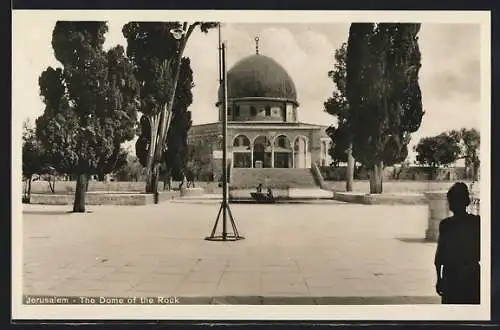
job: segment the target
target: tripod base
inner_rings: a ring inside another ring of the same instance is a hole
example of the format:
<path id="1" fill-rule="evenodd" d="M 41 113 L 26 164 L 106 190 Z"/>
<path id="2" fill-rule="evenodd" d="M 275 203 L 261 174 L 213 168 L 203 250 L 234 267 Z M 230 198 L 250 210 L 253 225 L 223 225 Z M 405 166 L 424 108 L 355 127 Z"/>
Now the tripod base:
<path id="1" fill-rule="evenodd" d="M 241 240 L 246 238 L 242 236 L 228 235 L 225 237 L 224 238 L 221 234 L 220 236 L 210 236 L 205 238 L 205 240 L 210 241 L 236 241 Z"/>
<path id="2" fill-rule="evenodd" d="M 215 223 L 210 236 L 206 237 L 205 240 L 212 241 L 235 241 L 244 239 L 244 237 L 239 234 L 229 205 L 226 201 L 222 201 Z M 221 215 L 223 219 L 222 229 L 222 233 L 219 235 L 215 235 L 216 231 Z M 227 232 L 226 227 L 226 222 L 228 216 L 230 221 L 233 232 L 231 234 Z"/>

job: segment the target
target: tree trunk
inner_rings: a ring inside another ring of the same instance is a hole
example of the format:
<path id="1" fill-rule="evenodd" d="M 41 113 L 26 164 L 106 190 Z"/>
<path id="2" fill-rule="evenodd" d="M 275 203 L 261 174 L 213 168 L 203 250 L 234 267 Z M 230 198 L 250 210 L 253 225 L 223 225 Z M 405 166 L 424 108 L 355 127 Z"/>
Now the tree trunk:
<path id="1" fill-rule="evenodd" d="M 171 174 L 169 170 L 167 170 L 164 176 L 163 181 L 163 191 L 167 190 L 170 191 L 171 185 Z"/>
<path id="2" fill-rule="evenodd" d="M 158 192 L 159 174 L 159 166 L 157 165 L 155 166 L 154 166 L 152 171 L 151 172 L 150 178 L 147 183 L 146 192 L 149 193 L 156 193 Z"/>
<path id="3" fill-rule="evenodd" d="M 85 191 L 88 192 L 89 183 L 90 179 L 90 175 L 87 174 L 86 176 L 85 187 Z"/>
<path id="4" fill-rule="evenodd" d="M 52 187 L 51 181 L 51 177 L 49 176 L 48 178 L 46 177 L 43 179 L 46 180 L 47 183 L 51 192 L 54 193 L 54 191 Z"/>
<path id="5" fill-rule="evenodd" d="M 478 173 L 479 171 L 479 166 L 478 166 L 474 164 L 471 166 L 472 172 L 472 181 L 477 182 L 479 179 Z"/>
<path id="6" fill-rule="evenodd" d="M 162 150 L 158 150 L 158 148 L 162 148 L 167 145 L 169 130 L 172 118 L 173 118 L 173 106 L 179 78 L 183 52 L 187 41 L 195 25 L 191 25 L 181 41 L 180 49 L 177 54 L 177 61 L 174 76 L 168 78 L 173 78 L 172 81 L 169 92 L 169 98 L 163 106 L 162 111 L 154 117 L 152 121 L 150 121 L 152 130 L 151 133 L 152 153 L 148 154 L 148 161 L 150 155 L 152 154 L 151 164 L 148 162 L 148 169 L 152 169 L 150 179 L 146 185 L 147 190 L 148 186 L 154 190 L 150 191 L 145 191 L 156 193 L 158 188 L 159 170 L 155 169 L 157 158 L 161 158 Z"/>
<path id="7" fill-rule="evenodd" d="M 374 165 L 372 168 L 370 176 L 370 194 L 381 194 L 383 190 L 382 191 L 383 171 L 383 163 L 381 162 L 379 163 Z"/>
<path id="8" fill-rule="evenodd" d="M 355 161 L 353 156 L 352 155 L 352 143 L 351 143 L 347 151 L 347 159 L 346 180 L 346 190 L 347 192 L 351 192 L 353 190 L 354 172 Z"/>
<path id="9" fill-rule="evenodd" d="M 22 181 L 23 185 L 23 197 L 22 195 L 23 200 L 26 199 L 27 193 L 27 186 L 28 182 L 27 184 L 28 179 Z"/>
<path id="10" fill-rule="evenodd" d="M 85 212 L 85 205 L 86 193 L 88 186 L 88 176 L 86 173 L 82 173 L 78 175 L 77 179 L 75 195 L 74 203 L 73 208 L 73 212 L 77 212 L 81 213 Z"/>
<path id="11" fill-rule="evenodd" d="M 48 180 L 48 184 L 50 189 L 53 194 L 55 193 L 55 176 L 50 175 Z"/>
<path id="12" fill-rule="evenodd" d="M 32 175 L 30 175 L 28 179 L 27 194 L 27 202 L 29 203 L 30 201 L 31 191 Z"/>
<path id="13" fill-rule="evenodd" d="M 150 142 L 150 146 L 148 151 L 146 167 L 146 193 L 152 193 L 156 192 L 154 180 L 155 180 L 155 173 L 156 162 L 155 158 L 157 145 L 158 131 L 158 126 L 159 122 L 160 114 L 156 114 L 153 116 L 148 117 L 151 130 Z"/>
<path id="14" fill-rule="evenodd" d="M 105 179 L 105 174 L 101 172 L 102 173 L 98 173 L 98 181 L 103 182 Z"/>

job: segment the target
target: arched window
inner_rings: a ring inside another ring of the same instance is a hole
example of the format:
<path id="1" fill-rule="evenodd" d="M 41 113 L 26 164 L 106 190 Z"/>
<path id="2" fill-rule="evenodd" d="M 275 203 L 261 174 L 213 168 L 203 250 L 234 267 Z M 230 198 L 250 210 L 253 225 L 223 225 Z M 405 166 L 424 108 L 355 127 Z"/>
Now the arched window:
<path id="1" fill-rule="evenodd" d="M 259 136 L 254 139 L 253 144 L 253 157 L 254 167 L 258 168 L 259 167 L 269 168 L 272 167 L 271 141 L 265 136 Z"/>
<path id="2" fill-rule="evenodd" d="M 248 147 L 250 147 L 250 141 L 248 137 L 244 136 L 240 136 L 240 141 L 241 145 Z"/>
<path id="3" fill-rule="evenodd" d="M 233 141 L 233 147 L 247 147 L 249 150 L 250 148 L 250 141 L 248 137 L 244 135 L 239 135 L 235 137 Z"/>
<path id="4" fill-rule="evenodd" d="M 278 140 L 278 146 L 282 148 L 285 148 L 287 143 L 287 138 L 284 136 L 280 136 Z"/>
<path id="5" fill-rule="evenodd" d="M 256 108 L 253 106 L 251 106 L 250 109 L 250 115 L 253 117 L 255 117 L 257 114 Z"/>
<path id="6" fill-rule="evenodd" d="M 285 135 L 279 135 L 274 142 L 274 168 L 289 168 L 293 167 L 293 160 L 292 147 L 290 142 Z"/>
<path id="7" fill-rule="evenodd" d="M 306 168 L 308 167 L 307 156 L 308 141 L 306 137 L 302 136 L 297 136 L 294 141 L 294 164 L 296 168 Z"/>
<path id="8" fill-rule="evenodd" d="M 236 168 L 248 168 L 252 167 L 250 141 L 248 137 L 244 135 L 239 135 L 234 138 L 233 143 L 233 166 Z"/>

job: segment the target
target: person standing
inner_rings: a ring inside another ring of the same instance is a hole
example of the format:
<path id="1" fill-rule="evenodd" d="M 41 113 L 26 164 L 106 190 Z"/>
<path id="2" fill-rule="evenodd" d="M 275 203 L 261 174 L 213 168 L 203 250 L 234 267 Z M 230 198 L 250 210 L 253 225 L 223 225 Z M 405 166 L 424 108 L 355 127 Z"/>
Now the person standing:
<path id="1" fill-rule="evenodd" d="M 480 304 L 480 216 L 467 213 L 467 207 L 471 202 L 468 188 L 466 184 L 458 182 L 451 187 L 447 194 L 448 206 L 453 215 L 440 221 L 438 243 L 435 256 L 435 266 L 437 275 L 436 292 L 441 296 L 443 304 Z"/>

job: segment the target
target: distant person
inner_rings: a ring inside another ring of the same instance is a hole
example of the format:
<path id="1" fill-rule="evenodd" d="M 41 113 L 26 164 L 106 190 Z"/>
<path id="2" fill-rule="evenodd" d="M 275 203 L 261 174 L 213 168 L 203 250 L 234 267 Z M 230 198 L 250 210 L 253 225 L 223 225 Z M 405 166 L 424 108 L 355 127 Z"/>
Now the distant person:
<path id="1" fill-rule="evenodd" d="M 194 171 L 190 169 L 186 169 L 185 174 L 186 179 L 187 183 L 186 187 L 188 188 L 193 187 L 191 188 L 195 188 L 195 182 L 194 184 L 195 179 L 195 175 Z"/>
<path id="2" fill-rule="evenodd" d="M 256 189 L 258 193 L 261 193 L 263 188 L 263 185 L 261 184 L 259 184 Z"/>
<path id="3" fill-rule="evenodd" d="M 267 190 L 267 197 L 269 200 L 273 200 L 274 199 L 272 190 L 273 189 L 269 188 Z"/>
<path id="4" fill-rule="evenodd" d="M 480 304 L 480 216 L 467 213 L 466 208 L 471 202 L 467 185 L 459 181 L 451 187 L 447 194 L 449 209 L 453 212 L 453 216 L 446 218 L 440 222 L 438 243 L 435 258 L 435 264 L 437 275 L 436 291 L 442 298 L 442 304 Z"/>
<path id="5" fill-rule="evenodd" d="M 179 191 L 181 191 L 184 185 L 185 181 L 185 175 L 183 170 L 180 174 L 180 176 L 179 189 L 178 187 Z"/>

